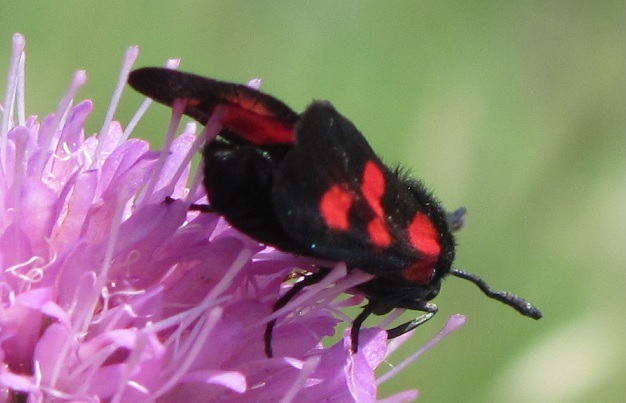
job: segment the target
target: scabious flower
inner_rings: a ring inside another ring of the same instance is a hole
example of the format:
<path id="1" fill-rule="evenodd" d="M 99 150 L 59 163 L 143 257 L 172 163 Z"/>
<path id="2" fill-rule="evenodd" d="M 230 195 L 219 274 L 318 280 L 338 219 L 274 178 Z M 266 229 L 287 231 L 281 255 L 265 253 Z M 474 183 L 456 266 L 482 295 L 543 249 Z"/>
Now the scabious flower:
<path id="1" fill-rule="evenodd" d="M 321 339 L 334 333 L 341 307 L 360 303 L 358 296 L 336 302 L 336 296 L 370 277 L 358 272 L 346 275 L 346 267 L 340 263 L 324 281 L 308 288 L 281 310 L 272 314 L 271 307 L 285 287 L 284 279 L 297 268 L 313 269 L 314 261 L 265 247 L 229 227 L 218 215 L 188 211 L 190 203 L 207 203 L 197 174 L 191 175 L 190 161 L 207 133 L 196 136 L 194 124 L 188 124 L 179 136 L 174 135 L 181 116 L 175 108 L 163 151 L 152 151 L 146 141 L 128 137 L 149 104 L 147 100 L 125 130 L 112 119 L 129 71 L 137 56 L 137 47 L 127 51 L 118 85 L 100 133 L 86 137 L 83 127 L 94 105 L 88 100 L 74 103 L 75 95 L 86 79 L 85 71 L 77 72 L 57 111 L 41 120 L 26 116 L 24 104 L 24 38 L 16 33 L 2 112 L 0 139 L 0 379 L 0 401 L 163 402 L 263 402 L 376 401 L 377 385 L 396 372 L 392 371 L 377 380 L 373 370 L 390 354 L 384 330 L 363 329 L 359 353 L 351 354 L 349 334 L 332 347 L 323 348 Z M 280 316 L 274 339 L 275 358 L 264 356 L 263 333 L 266 322 Z M 397 402 L 415 399 L 417 392 L 411 389 L 388 398 L 384 401 Z M 443 337 L 463 322 L 463 317 L 455 317 L 438 337 Z M 209 125 L 204 132 L 219 130 Z M 167 195 L 176 199 L 164 204 Z"/>

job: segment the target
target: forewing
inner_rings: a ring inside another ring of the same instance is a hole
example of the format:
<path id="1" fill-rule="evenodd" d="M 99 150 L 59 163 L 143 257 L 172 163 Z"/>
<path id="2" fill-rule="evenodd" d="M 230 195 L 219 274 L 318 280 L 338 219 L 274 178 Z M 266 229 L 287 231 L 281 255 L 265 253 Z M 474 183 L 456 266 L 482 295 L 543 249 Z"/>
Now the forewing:
<path id="1" fill-rule="evenodd" d="M 424 209 L 411 192 L 397 176 L 386 168 L 354 125 L 336 111 L 329 102 L 315 102 L 304 112 L 296 130 L 296 143 L 280 164 L 275 179 L 273 197 L 277 214 L 286 232 L 299 242 L 308 247 L 311 253 L 330 259 L 344 261 L 350 265 L 379 274 L 384 270 L 397 273 L 416 263 L 423 255 L 413 244 L 408 229 Z M 438 243 L 437 233 L 424 234 Z"/>
<path id="2" fill-rule="evenodd" d="M 260 146 L 290 144 L 294 142 L 294 126 L 300 116 L 278 99 L 247 86 L 215 80 L 192 74 L 164 68 L 150 67 L 135 70 L 129 74 L 128 82 L 134 89 L 160 103 L 171 106 L 177 98 L 187 100 L 184 113 L 205 125 L 218 106 L 224 107 L 220 123 L 229 135 L 233 135 L 246 142 Z"/>

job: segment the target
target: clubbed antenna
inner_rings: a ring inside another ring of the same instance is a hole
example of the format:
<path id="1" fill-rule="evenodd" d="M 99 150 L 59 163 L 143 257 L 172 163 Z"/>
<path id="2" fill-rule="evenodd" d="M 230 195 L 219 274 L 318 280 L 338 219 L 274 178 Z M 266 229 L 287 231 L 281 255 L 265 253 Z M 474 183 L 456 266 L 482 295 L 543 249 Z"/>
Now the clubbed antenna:
<path id="1" fill-rule="evenodd" d="M 506 304 L 512 307 L 522 314 L 537 320 L 543 316 L 542 312 L 536 307 L 526 300 L 514 294 L 503 291 L 496 291 L 492 289 L 477 275 L 454 268 L 452 268 L 449 273 L 454 276 L 471 281 L 475 284 L 489 297 Z"/>

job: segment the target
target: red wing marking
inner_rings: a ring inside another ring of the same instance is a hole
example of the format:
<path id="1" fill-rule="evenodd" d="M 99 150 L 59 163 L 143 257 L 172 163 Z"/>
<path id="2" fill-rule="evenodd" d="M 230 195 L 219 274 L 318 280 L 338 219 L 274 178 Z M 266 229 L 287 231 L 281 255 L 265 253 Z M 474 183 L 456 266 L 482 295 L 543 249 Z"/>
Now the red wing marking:
<path id="1" fill-rule="evenodd" d="M 418 212 L 408 227 L 408 233 L 411 244 L 422 254 L 428 256 L 433 256 L 437 260 L 442 247 L 439 242 L 439 235 L 437 230 L 429 218 L 425 214 Z"/>
<path id="2" fill-rule="evenodd" d="M 194 107 L 200 104 L 201 102 L 199 99 L 195 98 L 188 98 L 184 100 L 186 100 L 187 106 L 191 106 Z"/>
<path id="3" fill-rule="evenodd" d="M 241 102 L 229 105 L 224 115 L 221 120 L 223 127 L 232 131 L 242 138 L 254 144 L 259 145 L 291 144 L 295 142 L 294 127 L 294 122 L 286 120 L 282 120 L 272 115 L 262 104 L 250 102 Z"/>
<path id="4" fill-rule="evenodd" d="M 363 176 L 363 180 L 361 186 L 361 190 L 366 200 L 376 215 L 380 217 L 384 217 L 384 211 L 381 204 L 381 199 L 385 191 L 385 179 L 382 171 L 374 162 L 368 161 L 364 167 Z"/>
<path id="5" fill-rule="evenodd" d="M 385 191 L 385 180 L 384 173 L 375 162 L 369 161 L 365 165 L 360 190 L 365 200 L 375 215 L 367 224 L 368 235 L 372 243 L 377 247 L 383 248 L 388 247 L 392 244 L 392 238 L 386 223 L 384 211 L 381 201 Z M 327 226 L 333 229 L 343 231 L 349 230 L 350 224 L 350 210 L 354 203 L 355 195 L 344 187 L 336 184 L 332 186 L 329 190 L 325 192 L 320 201 L 320 208 L 321 214 L 325 221 Z"/>
<path id="6" fill-rule="evenodd" d="M 428 284 L 431 280 L 435 272 L 434 267 L 438 259 L 431 256 L 425 256 L 411 266 L 408 267 L 402 271 L 403 278 L 410 282 L 414 283 L 423 284 Z"/>
<path id="7" fill-rule="evenodd" d="M 365 199 L 376 216 L 369 222 L 367 227 L 369 236 L 374 245 L 381 247 L 387 247 L 391 245 L 392 239 L 386 224 L 384 210 L 381 203 L 386 187 L 385 177 L 379 166 L 374 161 L 368 161 L 365 165 L 363 173 L 363 178 L 361 186 L 361 191 Z"/>
<path id="8" fill-rule="evenodd" d="M 376 217 L 370 221 L 367 226 L 369 236 L 372 241 L 376 246 L 381 247 L 387 247 L 391 245 L 392 240 L 386 225 L 381 217 Z"/>
<path id="9" fill-rule="evenodd" d="M 349 213 L 354 201 L 354 195 L 349 191 L 336 184 L 326 191 L 322 197 L 320 203 L 320 208 L 321 214 L 326 223 L 327 226 L 333 229 L 344 231 L 349 230 Z"/>
<path id="10" fill-rule="evenodd" d="M 422 254 L 421 258 L 413 265 L 403 270 L 402 275 L 408 281 L 421 284 L 427 284 L 432 278 L 435 271 L 434 267 L 439 259 L 441 248 L 439 241 L 439 234 L 432 222 L 424 213 L 418 212 L 414 217 L 407 229 L 410 242 L 414 248 Z"/>

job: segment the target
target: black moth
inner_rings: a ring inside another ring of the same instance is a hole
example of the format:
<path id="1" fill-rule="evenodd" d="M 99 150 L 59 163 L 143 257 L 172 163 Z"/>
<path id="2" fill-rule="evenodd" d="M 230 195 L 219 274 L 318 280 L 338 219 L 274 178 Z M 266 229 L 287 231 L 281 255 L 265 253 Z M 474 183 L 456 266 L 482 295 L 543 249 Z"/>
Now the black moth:
<path id="1" fill-rule="evenodd" d="M 492 290 L 479 276 L 451 267 L 456 253 L 452 231 L 461 226 L 465 213 L 464 208 L 448 215 L 419 181 L 411 180 L 386 167 L 376 155 L 357 128 L 328 102 L 315 100 L 302 114 L 297 114 L 279 100 L 249 87 L 162 68 L 143 68 L 131 72 L 128 82 L 133 88 L 159 102 L 171 106 L 177 98 L 186 101 L 185 113 L 205 125 L 213 114 L 217 114 L 222 130 L 219 137 L 203 149 L 204 183 L 211 205 L 203 209 L 222 214 L 232 226 L 261 242 L 275 246 L 284 251 L 347 263 L 349 269 L 359 269 L 374 275 L 374 279 L 355 287 L 367 296 L 369 302 L 353 322 L 351 331 L 352 351 L 357 352 L 360 326 L 369 315 L 384 315 L 397 307 L 425 312 L 417 318 L 387 331 L 389 339 L 406 333 L 433 317 L 438 307 L 429 302 L 438 295 L 443 277 L 451 275 L 472 281 L 489 297 L 509 305 L 525 316 L 539 320 L 543 313 L 527 301 L 511 293 Z M 329 271 L 326 267 L 320 269 L 297 283 L 274 304 L 274 310 L 279 309 L 304 288 L 321 280 Z M 272 356 L 272 334 L 275 320 L 265 327 L 265 354 Z"/>

